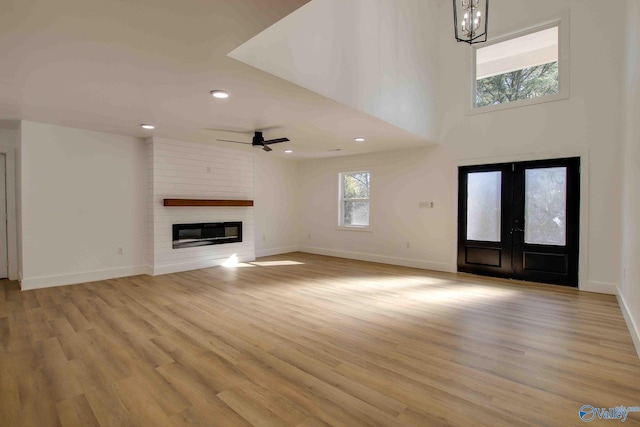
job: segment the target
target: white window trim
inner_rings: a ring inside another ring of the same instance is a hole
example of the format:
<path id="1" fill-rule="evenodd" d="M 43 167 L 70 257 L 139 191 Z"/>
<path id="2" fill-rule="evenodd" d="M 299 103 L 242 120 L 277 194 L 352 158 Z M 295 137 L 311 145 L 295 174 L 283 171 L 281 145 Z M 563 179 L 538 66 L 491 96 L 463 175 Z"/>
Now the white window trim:
<path id="1" fill-rule="evenodd" d="M 371 202 L 371 179 L 372 173 L 371 169 L 364 168 L 362 169 L 347 171 L 342 171 L 338 172 L 338 195 L 337 199 L 338 203 L 338 207 L 337 211 L 338 215 L 338 222 L 336 228 L 337 230 L 346 231 L 371 232 L 372 215 Z M 365 173 L 365 172 L 370 174 L 369 189 L 369 198 L 367 199 L 369 202 L 369 225 L 365 226 L 353 225 L 343 225 L 343 202 L 342 191 L 343 175 L 357 173 Z"/>
<path id="2" fill-rule="evenodd" d="M 562 17 L 534 27 L 529 28 L 525 30 L 500 36 L 488 42 L 473 46 L 471 56 L 471 75 L 469 99 L 466 109 L 466 115 L 482 114 L 497 111 L 568 99 L 570 94 L 570 66 L 569 43 L 570 39 L 569 14 L 567 13 Z M 513 101 L 500 104 L 481 107 L 476 107 L 475 103 L 476 99 L 476 55 L 477 49 L 509 40 L 558 26 L 559 36 L 558 53 L 559 91 L 557 94 L 528 99 Z"/>

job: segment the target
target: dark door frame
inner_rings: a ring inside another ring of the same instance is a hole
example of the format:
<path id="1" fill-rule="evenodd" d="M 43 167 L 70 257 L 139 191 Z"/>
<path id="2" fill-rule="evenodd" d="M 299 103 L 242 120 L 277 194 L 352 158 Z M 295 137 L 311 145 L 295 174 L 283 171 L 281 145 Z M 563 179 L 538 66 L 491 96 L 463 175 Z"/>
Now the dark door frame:
<path id="1" fill-rule="evenodd" d="M 533 162 L 537 161 L 564 158 L 580 158 L 580 185 L 579 218 L 580 224 L 578 249 L 579 253 L 578 276 L 578 289 L 582 290 L 608 293 L 609 289 L 605 290 L 596 283 L 589 283 L 587 274 L 588 258 L 588 246 L 589 224 L 588 217 L 589 195 L 589 174 L 590 164 L 588 151 L 569 149 L 549 152 L 541 154 L 502 156 L 464 159 L 453 161 L 450 171 L 454 184 L 451 189 L 454 213 L 456 221 L 451 230 L 452 245 L 450 255 L 451 268 L 447 271 L 457 272 L 459 229 L 458 214 L 459 168 L 467 166 L 486 166 L 503 163 Z"/>

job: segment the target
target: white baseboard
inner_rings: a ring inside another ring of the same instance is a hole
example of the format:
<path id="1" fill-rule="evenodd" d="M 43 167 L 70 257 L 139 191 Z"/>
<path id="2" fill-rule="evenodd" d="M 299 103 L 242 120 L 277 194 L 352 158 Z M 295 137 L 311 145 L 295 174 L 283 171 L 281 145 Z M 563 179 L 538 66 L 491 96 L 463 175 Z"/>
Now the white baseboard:
<path id="1" fill-rule="evenodd" d="M 202 260 L 157 266 L 153 267 L 150 275 L 154 276 L 175 273 L 200 269 L 220 266 L 230 258 L 228 257 Z M 255 261 L 255 254 L 251 253 L 249 254 L 241 254 L 237 257 L 239 262 L 248 262 Z"/>
<path id="2" fill-rule="evenodd" d="M 617 291 L 617 285 L 611 283 L 595 282 L 589 281 L 583 285 L 579 286 L 579 290 L 582 291 L 612 295 L 616 295 Z"/>
<path id="3" fill-rule="evenodd" d="M 136 266 L 113 269 L 62 275 L 31 278 L 23 278 L 20 282 L 21 290 L 29 290 L 69 285 L 105 280 L 144 274 L 148 274 L 149 270 L 148 266 L 143 265 L 141 266 Z"/>
<path id="4" fill-rule="evenodd" d="M 635 321 L 633 316 L 629 309 L 624 297 L 618 287 L 617 289 L 616 296 L 619 303 L 620 308 L 627 325 L 635 347 L 636 351 L 640 358 L 640 329 L 638 323 Z"/>
<path id="5" fill-rule="evenodd" d="M 262 250 L 256 251 L 256 256 L 257 258 L 269 256 L 295 252 L 299 250 L 299 246 L 285 246 L 287 247 L 282 247 L 266 249 Z"/>
<path id="6" fill-rule="evenodd" d="M 303 246 L 298 249 L 302 252 L 357 260 L 373 262 L 429 270 L 454 273 L 457 271 L 456 266 L 446 263 L 431 262 L 413 259 L 393 257 L 371 254 L 343 251 L 313 247 Z"/>

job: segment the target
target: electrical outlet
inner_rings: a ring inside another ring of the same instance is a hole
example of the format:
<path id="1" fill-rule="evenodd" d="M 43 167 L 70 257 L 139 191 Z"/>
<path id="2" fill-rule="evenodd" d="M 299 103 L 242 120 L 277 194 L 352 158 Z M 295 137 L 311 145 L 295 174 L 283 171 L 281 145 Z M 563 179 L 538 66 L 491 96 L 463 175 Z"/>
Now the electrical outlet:
<path id="1" fill-rule="evenodd" d="M 206 168 L 206 172 L 210 174 L 212 170 L 210 166 L 207 166 Z"/>
<path id="2" fill-rule="evenodd" d="M 263 242 L 266 241 L 266 236 L 264 235 L 263 234 L 262 239 Z"/>
<path id="3" fill-rule="evenodd" d="M 311 233 L 308 234 L 308 239 L 311 239 Z"/>
<path id="4" fill-rule="evenodd" d="M 410 243 L 408 240 L 406 243 L 406 248 L 409 249 L 410 247 Z"/>
<path id="5" fill-rule="evenodd" d="M 124 248 L 122 247 L 118 247 L 117 251 L 118 255 L 123 255 L 124 253 Z"/>

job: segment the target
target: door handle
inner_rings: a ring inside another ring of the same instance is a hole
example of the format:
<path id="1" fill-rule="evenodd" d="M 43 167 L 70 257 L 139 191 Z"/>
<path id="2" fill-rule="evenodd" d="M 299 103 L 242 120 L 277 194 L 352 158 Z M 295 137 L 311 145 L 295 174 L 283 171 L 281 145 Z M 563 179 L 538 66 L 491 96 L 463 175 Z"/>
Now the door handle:
<path id="1" fill-rule="evenodd" d="M 526 230 L 519 228 L 514 228 L 516 227 L 512 228 L 512 232 L 523 232 Z"/>

